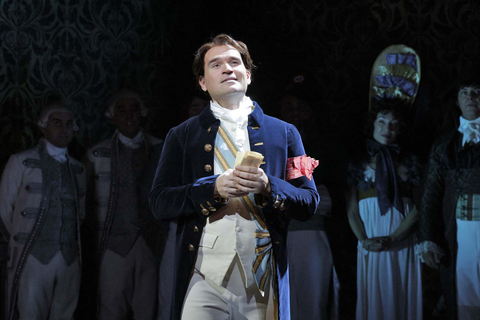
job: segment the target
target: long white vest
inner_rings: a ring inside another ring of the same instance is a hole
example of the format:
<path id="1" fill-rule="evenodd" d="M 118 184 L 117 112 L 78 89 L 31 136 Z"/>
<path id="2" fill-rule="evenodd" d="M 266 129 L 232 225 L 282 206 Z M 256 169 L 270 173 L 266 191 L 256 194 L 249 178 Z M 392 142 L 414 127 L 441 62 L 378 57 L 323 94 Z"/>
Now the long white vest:
<path id="1" fill-rule="evenodd" d="M 254 221 L 243 218 L 235 208 L 242 205 L 238 199 L 230 199 L 229 208 L 230 212 L 222 218 L 211 223 L 211 217 L 209 217 L 203 231 L 196 262 L 195 268 L 211 280 L 217 285 L 221 286 L 230 265 L 237 254 L 239 256 L 243 270 L 239 270 L 244 273 L 246 281 L 245 286 L 247 287 L 254 283 L 252 268 L 252 263 L 255 253 L 255 243 L 254 232 L 257 228 Z M 226 121 L 220 120 L 232 138 L 236 136 L 237 125 Z M 244 145 L 238 145 L 241 151 L 245 152 L 250 150 L 248 131 L 244 129 L 245 135 Z M 214 162 L 214 174 L 221 174 L 222 170 L 216 162 Z"/>

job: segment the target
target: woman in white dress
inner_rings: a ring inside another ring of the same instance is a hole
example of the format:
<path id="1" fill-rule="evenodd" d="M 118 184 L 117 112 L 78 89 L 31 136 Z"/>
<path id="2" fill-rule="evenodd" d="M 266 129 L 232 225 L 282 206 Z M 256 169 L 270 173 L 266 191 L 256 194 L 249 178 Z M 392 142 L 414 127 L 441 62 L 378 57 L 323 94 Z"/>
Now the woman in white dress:
<path id="1" fill-rule="evenodd" d="M 403 122 L 403 111 L 407 108 L 399 101 L 385 99 L 375 105 L 370 113 L 371 125 L 368 133 L 373 133 L 373 139 L 367 139 L 363 157 L 350 165 L 348 178 L 351 188 L 348 194 L 348 216 L 351 227 L 358 239 L 357 270 L 357 296 L 356 319 L 422 319 L 422 302 L 421 269 L 419 258 L 415 254 L 416 232 L 418 218 L 417 205 L 421 175 L 419 163 L 414 156 L 403 153 L 395 142 L 400 133 Z"/>

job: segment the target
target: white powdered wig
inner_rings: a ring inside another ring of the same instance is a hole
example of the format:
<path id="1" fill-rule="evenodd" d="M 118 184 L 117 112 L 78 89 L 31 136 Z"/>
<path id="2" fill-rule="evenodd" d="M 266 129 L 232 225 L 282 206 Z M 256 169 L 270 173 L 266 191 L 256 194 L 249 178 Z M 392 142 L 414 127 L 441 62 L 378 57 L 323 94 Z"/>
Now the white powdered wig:
<path id="1" fill-rule="evenodd" d="M 114 115 L 115 106 L 118 101 L 124 99 L 133 99 L 137 101 L 139 103 L 142 117 L 145 117 L 148 113 L 148 109 L 147 109 L 143 100 L 140 95 L 140 94 L 135 91 L 131 90 L 123 90 L 113 94 L 108 100 L 107 103 L 107 109 L 105 113 L 105 115 L 108 119 L 112 119 Z"/>
<path id="2" fill-rule="evenodd" d="M 79 129 L 76 123 L 75 117 L 72 111 L 67 107 L 65 102 L 60 100 L 52 103 L 46 106 L 41 112 L 37 123 L 39 127 L 43 128 L 47 128 L 49 118 L 52 113 L 57 112 L 63 112 L 72 114 L 74 118 L 74 130 L 77 131 Z"/>

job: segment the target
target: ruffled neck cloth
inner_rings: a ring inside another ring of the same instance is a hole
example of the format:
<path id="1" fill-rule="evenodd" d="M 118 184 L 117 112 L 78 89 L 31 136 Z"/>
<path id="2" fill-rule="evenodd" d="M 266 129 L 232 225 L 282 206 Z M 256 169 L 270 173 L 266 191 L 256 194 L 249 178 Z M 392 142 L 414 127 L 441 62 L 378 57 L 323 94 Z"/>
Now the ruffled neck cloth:
<path id="1" fill-rule="evenodd" d="M 480 142 L 480 117 L 474 120 L 468 120 L 460 116 L 460 125 L 458 129 L 459 132 L 463 134 L 462 142 L 462 146 L 464 146 L 472 141 L 475 144 L 479 142 Z"/>

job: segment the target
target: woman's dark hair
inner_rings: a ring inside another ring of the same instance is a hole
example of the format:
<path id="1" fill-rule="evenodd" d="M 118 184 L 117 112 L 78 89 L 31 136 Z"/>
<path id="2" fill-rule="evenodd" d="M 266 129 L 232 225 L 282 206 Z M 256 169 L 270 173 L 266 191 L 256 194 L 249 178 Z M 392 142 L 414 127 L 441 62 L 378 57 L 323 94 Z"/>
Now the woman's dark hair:
<path id="1" fill-rule="evenodd" d="M 462 88 L 467 87 L 480 87 L 480 75 L 479 75 L 475 72 L 468 72 L 470 73 L 465 73 L 460 76 L 458 81 L 458 85 L 456 93 L 458 94 L 458 93 Z"/>
<path id="2" fill-rule="evenodd" d="M 406 130 L 406 118 L 407 112 L 410 106 L 400 99 L 389 99 L 385 98 L 380 100 L 373 100 L 371 106 L 366 123 L 365 130 L 365 134 L 371 137 L 374 129 L 374 123 L 379 113 L 384 114 L 393 113 L 394 117 L 400 122 L 400 133 L 403 134 Z"/>

